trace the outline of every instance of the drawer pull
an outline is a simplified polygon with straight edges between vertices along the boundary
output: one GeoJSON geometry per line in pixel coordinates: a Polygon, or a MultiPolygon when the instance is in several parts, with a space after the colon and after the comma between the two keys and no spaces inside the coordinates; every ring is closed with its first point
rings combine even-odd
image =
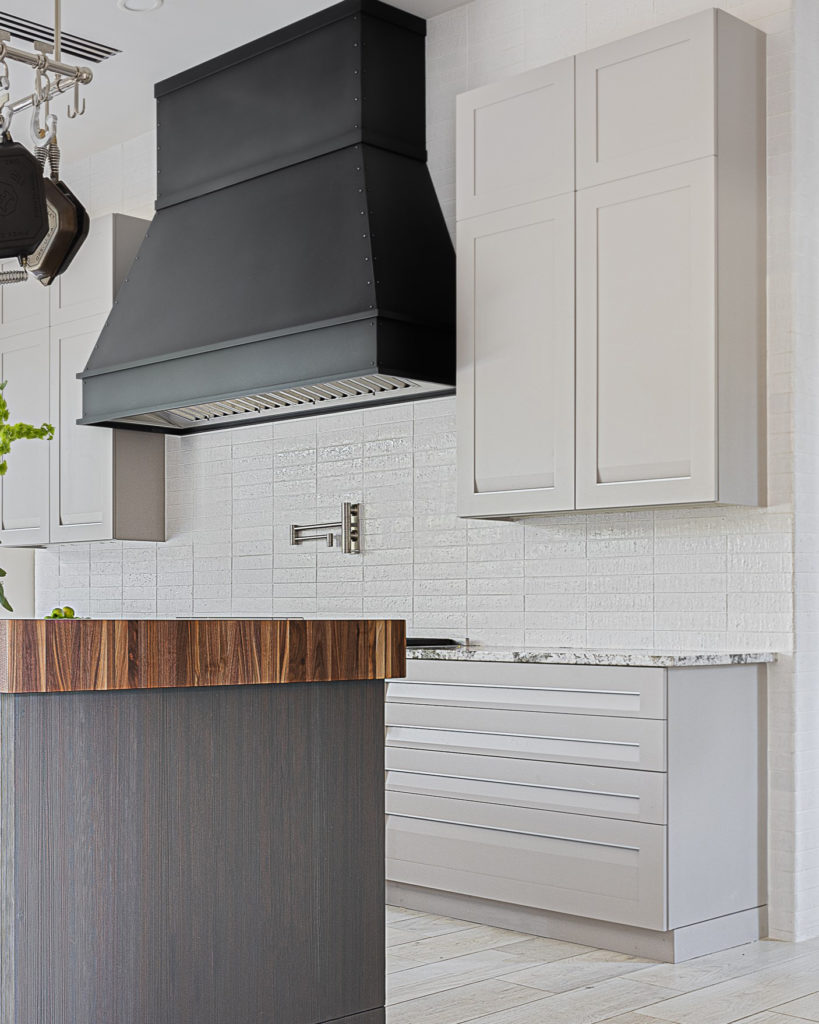
{"type": "Polygon", "coordinates": [[[443,685],[439,681],[414,679],[407,685],[442,685],[471,690],[506,689],[521,693],[539,692],[544,693],[574,693],[592,695],[640,697],[641,691],[594,689],[575,687],[554,687],[514,686],[500,683],[488,684],[457,682],[447,682],[443,685]]]}
{"type": "Polygon", "coordinates": [[[634,800],[640,800],[639,795],[605,790],[586,789],[573,787],[543,784],[539,785],[510,781],[503,781],[490,778],[464,775],[447,775],[418,770],[408,771],[397,769],[388,769],[390,775],[423,775],[433,778],[438,778],[467,781],[495,783],[506,786],[514,786],[521,789],[536,790],[544,790],[634,800]]]}
{"type": "MultiPolygon", "coordinates": [[[[446,726],[444,732],[477,736],[490,735],[521,739],[537,739],[558,742],[578,743],[587,744],[639,748],[640,743],[632,741],[582,738],[569,736],[555,736],[532,733],[528,734],[521,734],[509,732],[499,733],[488,733],[477,730],[462,729],[446,726]]],[[[420,731],[428,731],[430,727],[425,725],[421,726],[405,725],[401,724],[398,728],[420,731]]]]}
{"type": "Polygon", "coordinates": [[[425,817],[401,813],[389,812],[389,817],[411,820],[430,821],[435,823],[485,831],[528,836],[537,838],[582,845],[615,849],[636,853],[640,853],[640,848],[628,845],[549,834],[511,829],[493,826],[468,824],[450,819],[425,817]]]}

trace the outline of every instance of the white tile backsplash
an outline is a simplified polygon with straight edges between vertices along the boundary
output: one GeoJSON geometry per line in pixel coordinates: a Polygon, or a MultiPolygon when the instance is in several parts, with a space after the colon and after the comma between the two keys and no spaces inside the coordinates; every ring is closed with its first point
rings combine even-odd
{"type": "MultiPolygon", "coordinates": [[[[404,616],[416,634],[468,636],[486,643],[792,651],[769,670],[771,923],[772,934],[785,939],[819,933],[819,832],[815,818],[815,782],[819,772],[819,584],[819,434],[816,205],[819,87],[814,41],[819,35],[817,0],[725,0],[717,5],[768,32],[768,507],[567,514],[513,523],[464,523],[455,516],[454,402],[443,399],[168,440],[168,543],[67,545],[37,553],[37,614],[64,603],[90,615],[280,614],[404,616]],[[290,547],[288,524],[333,517],[348,496],[363,501],[363,554],[360,559],[316,546],[290,547]],[[799,22],[802,50],[794,54],[793,15],[799,22]]],[[[706,0],[474,0],[428,22],[428,159],[447,222],[454,231],[454,99],[458,92],[710,6],[706,0]]],[[[155,140],[151,132],[66,168],[65,176],[96,216],[113,210],[150,217],[155,193],[155,140]]]]}
{"type": "Polygon", "coordinates": [[[387,409],[356,411],[167,440],[169,536],[168,544],[91,544],[54,547],[38,555],[38,611],[79,600],[100,615],[226,614],[393,615],[407,618],[410,629],[418,633],[464,637],[497,644],[644,647],[659,645],[675,648],[781,650],[792,622],[792,520],[787,508],[664,510],[567,514],[515,522],[465,521],[456,517],[454,398],[440,398],[387,409]],[[362,501],[363,556],[350,556],[316,543],[293,548],[289,541],[289,525],[338,518],[343,500],[362,501]]]}

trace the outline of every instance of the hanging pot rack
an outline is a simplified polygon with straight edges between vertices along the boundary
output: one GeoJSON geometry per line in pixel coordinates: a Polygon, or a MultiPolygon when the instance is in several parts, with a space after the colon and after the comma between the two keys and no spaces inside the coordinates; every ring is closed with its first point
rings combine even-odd
{"type": "MultiPolygon", "coordinates": [[[[0,67],[7,73],[7,62],[12,61],[29,66],[36,71],[35,88],[33,92],[14,101],[9,98],[0,106],[0,131],[6,132],[15,116],[30,108],[48,107],[51,99],[72,89],[74,93],[73,107],[68,108],[69,119],[81,115],[85,110],[85,102],[79,102],[79,88],[87,85],[93,80],[93,72],[86,66],[68,64],[62,61],[61,40],[61,0],[54,0],[54,45],[39,41],[34,43],[34,52],[9,45],[11,33],[0,29],[0,67]]],[[[1,75],[3,88],[8,88],[8,74],[1,75]]]]}

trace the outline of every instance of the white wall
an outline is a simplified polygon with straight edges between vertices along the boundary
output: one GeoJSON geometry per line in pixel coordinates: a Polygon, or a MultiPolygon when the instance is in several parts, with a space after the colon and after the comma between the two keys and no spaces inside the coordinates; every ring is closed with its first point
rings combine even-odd
{"type": "MultiPolygon", "coordinates": [[[[574,514],[519,523],[464,523],[454,514],[453,400],[447,399],[168,441],[168,508],[170,539],[166,545],[73,545],[38,553],[38,613],[70,602],[80,614],[149,616],[224,613],[404,616],[415,634],[466,635],[491,644],[775,650],[786,653],[770,673],[772,934],[782,938],[819,933],[819,831],[813,826],[819,779],[815,629],[816,417],[815,310],[806,300],[817,269],[803,261],[802,312],[795,332],[792,215],[794,57],[791,0],[729,0],[719,5],[768,32],[769,246],[768,410],[769,503],[767,508],[574,514]],[[333,515],[344,496],[364,502],[364,556],[289,547],[287,526],[333,515]],[[796,496],[797,673],[793,671],[794,489],[796,496]],[[793,371],[795,339],[800,373],[796,396],[793,371]],[[794,463],[794,399],[798,445],[794,463]]],[[[454,218],[454,96],[459,92],[709,6],[706,0],[476,0],[428,23],[428,131],[431,169],[449,222],[454,218]]],[[[66,170],[66,179],[96,214],[115,210],[149,217],[153,193],[153,138],[149,134],[66,170]]],[[[812,189],[819,176],[810,164],[817,103],[810,105],[806,82],[803,136],[805,216],[815,217],[812,189]]],[[[805,41],[802,70],[812,81],[816,28],[805,41]]],[[[816,257],[812,228],[801,233],[802,256],[816,257]]],[[[796,0],[800,18],[815,12],[816,0],[796,0]]]]}

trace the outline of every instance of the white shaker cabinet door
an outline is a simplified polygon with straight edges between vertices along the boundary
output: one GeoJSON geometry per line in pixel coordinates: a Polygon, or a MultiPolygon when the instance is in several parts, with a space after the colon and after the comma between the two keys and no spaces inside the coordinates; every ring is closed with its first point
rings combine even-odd
{"type": "MultiPolygon", "coordinates": [[[[0,293],[2,300],[0,304],[0,339],[12,337],[38,329],[49,328],[49,289],[32,276],[26,281],[2,286],[0,293]]],[[[0,261],[0,271],[12,271],[21,269],[16,259],[0,261]]]]}
{"type": "Polygon", "coordinates": [[[715,217],[715,159],[709,158],[591,188],[578,193],[577,394],[578,409],[576,507],[580,509],[717,501],[716,458],[715,217]]]}
{"type": "Polygon", "coordinates": [[[457,216],[459,220],[574,191],[574,57],[457,96],[457,216]]]}
{"type": "MultiPolygon", "coordinates": [[[[0,542],[7,546],[43,545],[49,543],[49,446],[52,441],[23,439],[15,442],[7,458],[9,470],[0,480],[0,542]]],[[[50,421],[49,370],[49,333],[47,328],[0,341],[0,379],[8,381],[6,393],[11,422],[27,422],[37,426],[50,421]]]]}
{"type": "Polygon", "coordinates": [[[458,227],[458,385],[457,392],[459,488],[459,514],[466,516],[504,516],[574,508],[574,198],[571,194],[461,222],[458,227]]]}
{"type": "Polygon", "coordinates": [[[715,154],[716,150],[715,107],[715,51],[716,11],[708,10],[577,55],[576,62],[577,143],[577,187],[582,188],[715,154]]]}
{"type": "Polygon", "coordinates": [[[78,425],[76,421],[82,414],[82,385],[75,375],[83,370],[104,323],[104,316],[97,316],[51,329],[51,407],[59,412],[55,439],[51,444],[51,543],[111,539],[113,524],[113,438],[111,429],[78,425]]]}
{"type": "Polygon", "coordinates": [[[88,236],[68,269],[56,279],[48,290],[51,294],[50,321],[52,325],[61,325],[92,316],[109,313],[115,297],[135,258],[148,226],[148,221],[119,214],[110,214],[92,220],[88,236]]]}

